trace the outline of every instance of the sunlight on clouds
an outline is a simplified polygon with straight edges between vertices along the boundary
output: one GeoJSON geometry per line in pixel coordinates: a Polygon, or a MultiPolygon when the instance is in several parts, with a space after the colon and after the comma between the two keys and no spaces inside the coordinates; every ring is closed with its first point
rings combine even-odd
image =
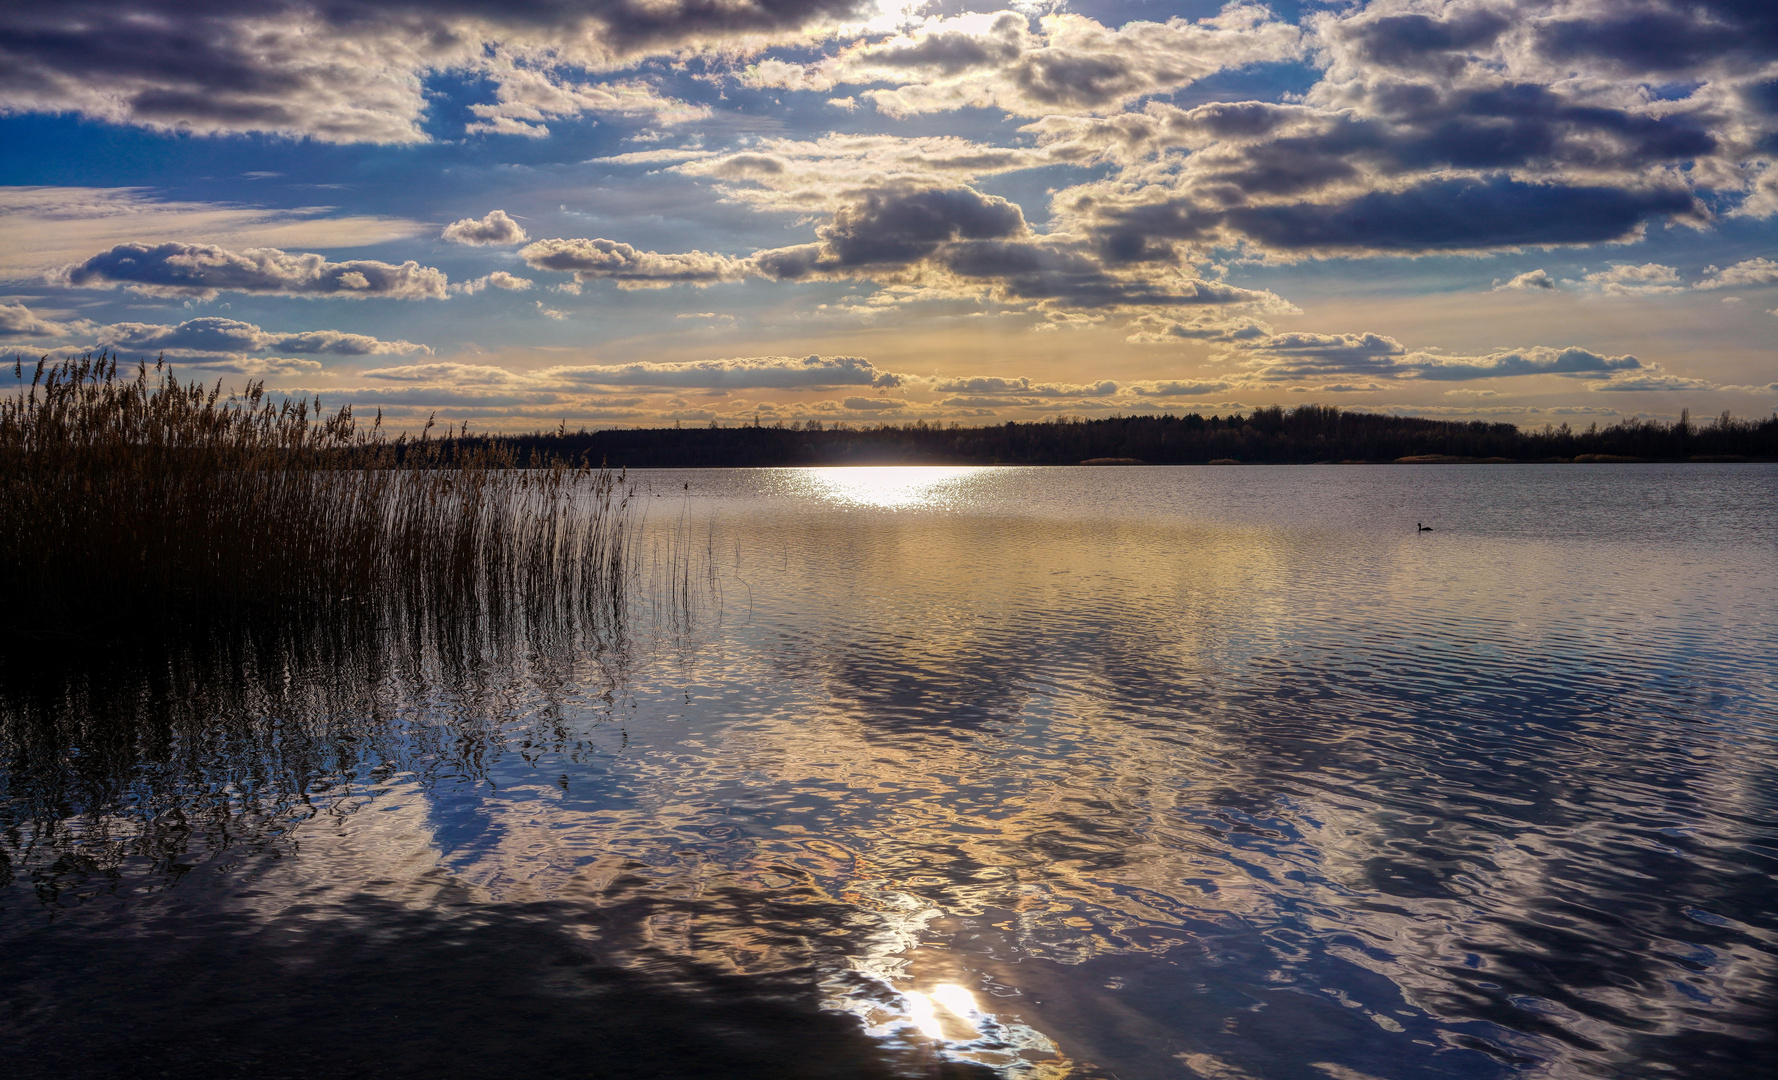
{"type": "Polygon", "coordinates": [[[429,230],[423,223],[400,218],[357,214],[330,217],[331,207],[275,209],[202,202],[162,200],[146,188],[0,187],[0,279],[31,277],[126,242],[200,241],[226,246],[259,247],[359,247],[413,238],[429,230]]]}

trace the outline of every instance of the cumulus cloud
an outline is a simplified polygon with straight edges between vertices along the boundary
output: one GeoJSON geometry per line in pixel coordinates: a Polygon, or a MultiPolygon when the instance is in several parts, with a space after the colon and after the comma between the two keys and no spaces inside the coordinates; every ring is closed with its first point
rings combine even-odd
{"type": "Polygon", "coordinates": [[[1117,173],[1058,193],[1056,226],[1096,237],[1108,259],[1163,262],[1232,245],[1287,259],[1318,255],[1488,251],[1632,241],[1654,221],[1704,224],[1715,212],[1778,213],[1761,200],[1773,180],[1778,114],[1758,91],[1771,76],[1748,60],[1755,51],[1700,50],[1679,66],[1649,63],[1666,45],[1630,48],[1627,26],[1676,26],[1675,34],[1745,34],[1765,17],[1746,4],[1599,3],[1589,0],[1377,0],[1304,16],[1309,44],[1323,77],[1299,100],[1284,103],[1216,102],[1187,109],[1152,101],[1140,112],[1095,119],[1048,116],[1026,128],[1052,157],[1121,165],[1117,173]],[[1621,51],[1575,49],[1575,26],[1616,35],[1621,51]],[[1648,18],[1612,23],[1600,13],[1632,8],[1648,18]]]}
{"type": "Polygon", "coordinates": [[[264,352],[286,352],[353,356],[403,354],[432,351],[426,346],[405,341],[385,341],[372,336],[329,330],[282,333],[266,331],[254,324],[222,317],[200,317],[172,325],[127,322],[101,327],[96,334],[99,344],[110,349],[194,355],[264,352]]]}
{"type": "Polygon", "coordinates": [[[225,291],[288,296],[415,299],[443,298],[447,293],[447,278],[442,272],[410,260],[398,265],[370,260],[331,262],[317,254],[291,254],[275,248],[257,248],[234,252],[215,245],[171,242],[156,245],[122,244],[61,269],[54,277],[55,282],[76,287],[101,288],[121,285],[150,296],[212,298],[225,291]]]}
{"type": "Polygon", "coordinates": [[[860,95],[888,115],[901,116],[970,107],[994,107],[1016,114],[1094,113],[1116,108],[1133,99],[1182,87],[1223,70],[1296,58],[1303,47],[1297,28],[1278,21],[1259,5],[1231,4],[1215,17],[1192,22],[1178,17],[1161,23],[1133,20],[1114,30],[1084,15],[1061,13],[1043,16],[1034,31],[1026,15],[1015,11],[932,18],[912,33],[855,45],[822,62],[806,66],[768,62],[749,70],[747,78],[758,85],[823,91],[837,85],[892,84],[892,88],[869,90],[860,95]]]}
{"type": "Polygon", "coordinates": [[[0,337],[11,338],[37,338],[60,337],[76,333],[89,332],[94,324],[85,320],[62,322],[47,319],[30,310],[21,302],[9,302],[0,300],[0,337]]]}
{"type": "Polygon", "coordinates": [[[1542,268],[1517,275],[1503,282],[1497,280],[1493,286],[1493,291],[1518,291],[1553,290],[1557,287],[1555,280],[1542,268]]]}
{"type": "Polygon", "coordinates": [[[9,5],[0,16],[0,111],[74,113],[110,122],[200,134],[260,132],[338,142],[416,143],[425,141],[426,76],[441,71],[471,72],[493,83],[495,100],[475,108],[477,130],[526,132],[545,118],[603,112],[667,122],[698,116],[698,108],[655,95],[637,81],[587,82],[585,76],[650,54],[753,49],[776,42],[809,41],[840,27],[862,28],[879,11],[861,0],[707,0],[699,3],[661,4],[637,0],[569,0],[541,5],[469,0],[443,5],[413,0],[367,0],[347,6],[272,0],[243,7],[168,0],[71,0],[62,4],[9,5]]]}
{"type": "Polygon", "coordinates": [[[1232,308],[1279,312],[1295,310],[1272,293],[1197,278],[1181,270],[1142,274],[1119,273],[1078,236],[1033,233],[1017,204],[964,185],[896,179],[846,191],[846,197],[816,229],[814,242],[758,251],[744,257],[705,252],[661,253],[606,239],[538,240],[519,253],[534,268],[575,273],[577,280],[612,279],[621,287],[661,287],[678,283],[705,285],[756,276],[779,281],[851,279],[876,281],[888,287],[873,299],[889,305],[915,300],[986,298],[1013,308],[1039,311],[1061,322],[1095,321],[1094,312],[1142,313],[1145,309],[1232,308]]]}
{"type": "Polygon", "coordinates": [[[595,239],[554,239],[537,241],[520,250],[520,257],[535,269],[573,273],[577,282],[612,280],[621,287],[634,288],[664,287],[674,284],[704,285],[741,280],[750,270],[746,259],[697,251],[664,254],[635,248],[629,244],[601,238],[595,239]]]}
{"type": "Polygon", "coordinates": [[[455,243],[478,246],[515,244],[526,242],[529,238],[524,229],[503,210],[496,208],[480,219],[464,218],[446,226],[441,235],[442,239],[455,243]]]}
{"type": "Polygon", "coordinates": [[[1737,263],[1723,270],[1713,266],[1707,267],[1705,272],[1708,276],[1693,287],[1700,289],[1738,288],[1753,288],[1778,284],[1778,262],[1762,257],[1758,257],[1737,263]]]}

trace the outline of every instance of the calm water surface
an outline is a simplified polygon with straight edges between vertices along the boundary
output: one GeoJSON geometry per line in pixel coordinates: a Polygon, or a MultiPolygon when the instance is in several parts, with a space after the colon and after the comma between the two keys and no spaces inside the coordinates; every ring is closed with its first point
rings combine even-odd
{"type": "Polygon", "coordinates": [[[1300,1078],[1753,1076],[1778,1058],[1778,466],[1076,468],[894,468],[633,472],[645,517],[630,639],[589,649],[448,650],[409,660],[314,655],[120,660],[12,672],[0,713],[0,1034],[30,1075],[914,1076],[1300,1078]]]}

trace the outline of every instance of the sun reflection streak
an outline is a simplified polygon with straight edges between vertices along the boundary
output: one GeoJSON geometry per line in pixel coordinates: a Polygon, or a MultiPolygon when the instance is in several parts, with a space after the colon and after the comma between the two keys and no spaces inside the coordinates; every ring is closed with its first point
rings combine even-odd
{"type": "Polygon", "coordinates": [[[928,1038],[937,1041],[942,1041],[944,1036],[942,1026],[936,1014],[933,999],[921,992],[910,990],[905,995],[908,1002],[909,1018],[917,1029],[928,1038]]]}
{"type": "Polygon", "coordinates": [[[850,505],[883,508],[906,508],[937,505],[956,493],[962,482],[990,471],[990,467],[902,466],[877,467],[822,467],[797,470],[806,480],[811,491],[832,501],[850,505]]]}
{"type": "Polygon", "coordinates": [[[976,1021],[982,1015],[974,997],[966,988],[953,984],[943,984],[933,989],[930,997],[968,1027],[972,1037],[980,1033],[976,1021]]]}

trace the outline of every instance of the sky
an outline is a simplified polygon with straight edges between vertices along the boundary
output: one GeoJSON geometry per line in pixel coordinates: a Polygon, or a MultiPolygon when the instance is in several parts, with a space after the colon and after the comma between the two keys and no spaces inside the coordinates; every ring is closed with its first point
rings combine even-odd
{"type": "Polygon", "coordinates": [[[1778,6],[1769,0],[1388,0],[1260,4],[1146,0],[978,4],[968,0],[261,0],[0,0],[0,347],[27,363],[105,349],[128,362],[165,357],[179,376],[381,410],[391,424],[466,423],[479,430],[756,423],[983,423],[1318,404],[1407,414],[1582,427],[1637,416],[1770,415],[1778,402],[1778,6]]]}

